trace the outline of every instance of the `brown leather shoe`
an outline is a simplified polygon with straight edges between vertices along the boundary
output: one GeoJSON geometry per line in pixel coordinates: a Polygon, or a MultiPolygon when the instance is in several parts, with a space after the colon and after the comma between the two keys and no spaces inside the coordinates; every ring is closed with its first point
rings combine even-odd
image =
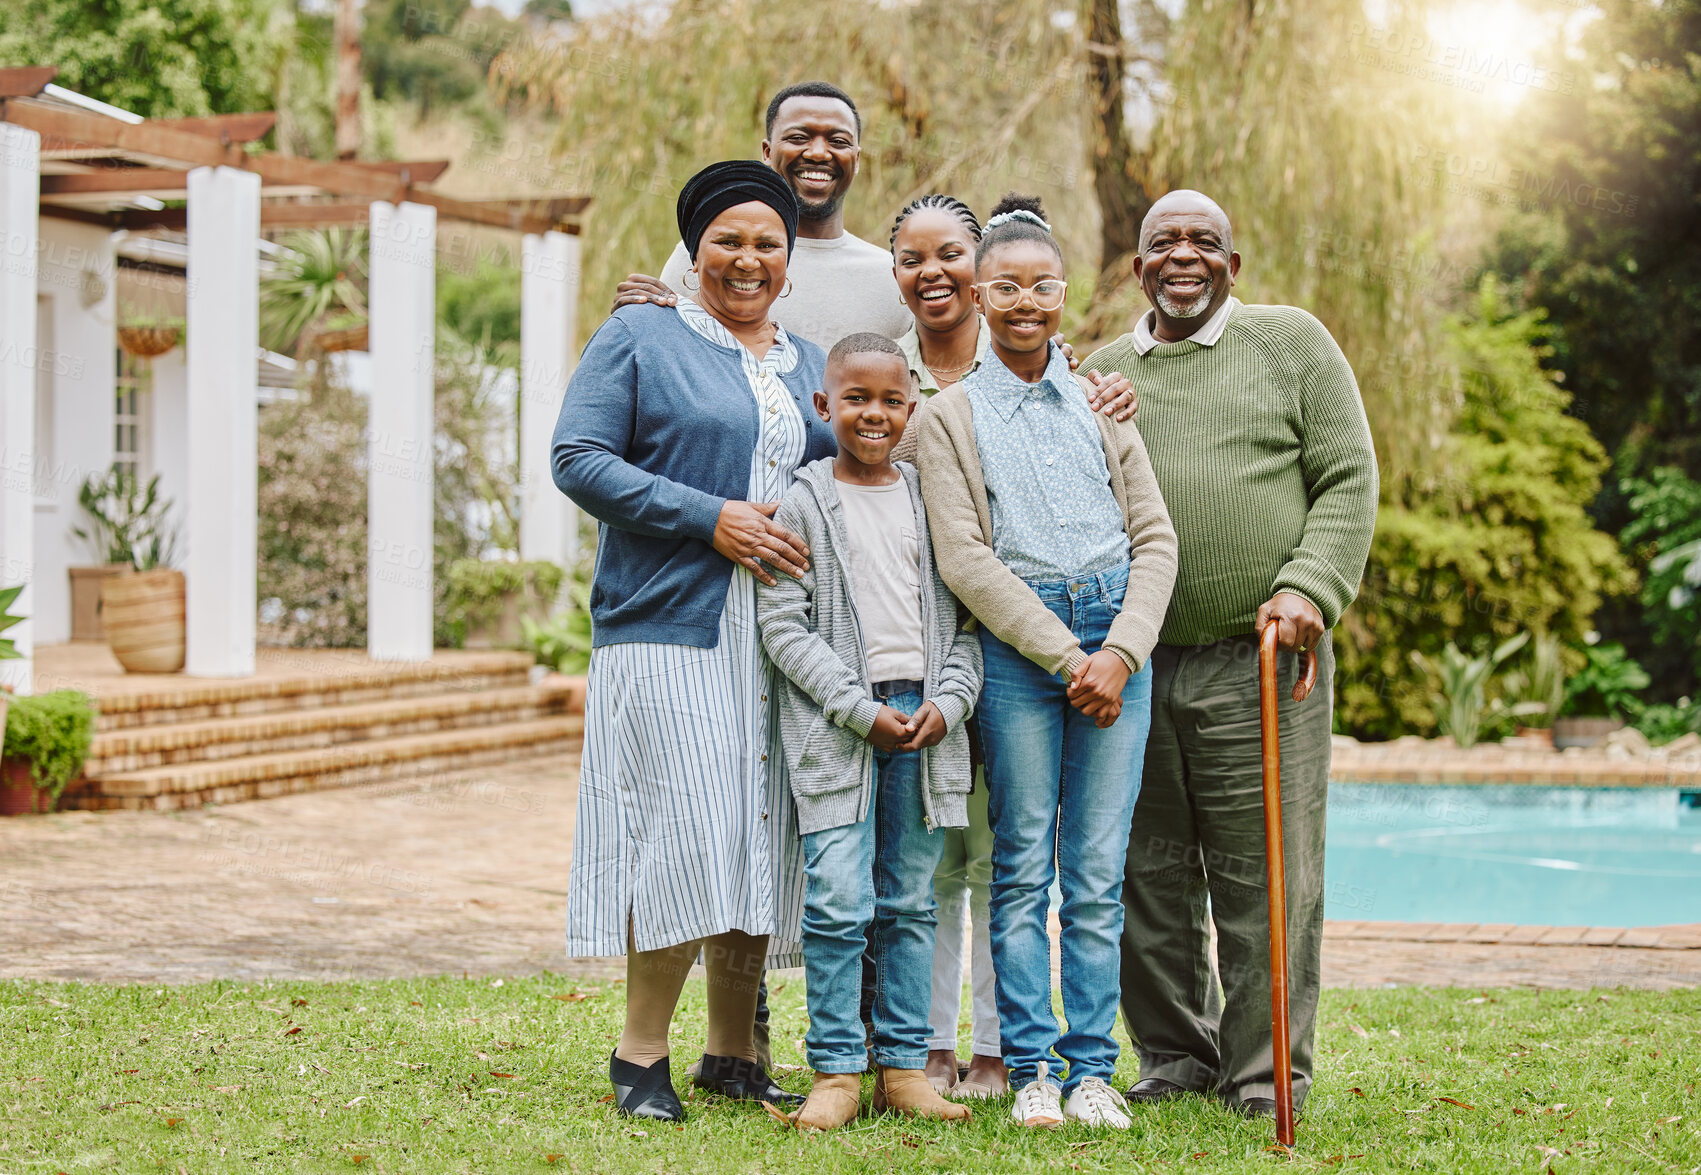
{"type": "Polygon", "coordinates": [[[861,1074],[829,1074],[814,1072],[811,1091],[802,1107],[790,1115],[783,1115],[771,1108],[769,1112],[801,1131],[827,1131],[836,1129],[852,1121],[857,1117],[860,1107],[861,1074]]]}
{"type": "Polygon", "coordinates": [[[878,1070],[872,1108],[877,1113],[894,1112],[949,1121],[967,1121],[973,1116],[967,1105],[947,1101],[934,1090],[923,1069],[897,1069],[880,1066],[878,1070]]]}

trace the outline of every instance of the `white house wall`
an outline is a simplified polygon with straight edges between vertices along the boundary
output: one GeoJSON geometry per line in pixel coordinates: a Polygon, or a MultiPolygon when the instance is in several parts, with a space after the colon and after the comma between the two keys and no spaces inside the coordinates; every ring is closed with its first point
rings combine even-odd
{"type": "Polygon", "coordinates": [[[52,316],[44,334],[52,340],[52,355],[39,358],[51,367],[52,389],[51,453],[36,454],[34,639],[38,645],[66,641],[70,635],[69,567],[99,561],[85,542],[72,535],[72,528],[83,523],[77,495],[85,477],[107,470],[113,456],[115,356],[114,322],[115,282],[112,234],[101,228],[43,216],[39,223],[38,313],[52,316]]]}

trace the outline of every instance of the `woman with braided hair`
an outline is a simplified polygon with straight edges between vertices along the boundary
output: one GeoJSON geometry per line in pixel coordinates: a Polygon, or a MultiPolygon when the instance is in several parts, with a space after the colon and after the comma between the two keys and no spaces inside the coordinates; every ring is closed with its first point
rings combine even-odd
{"type": "MultiPolygon", "coordinates": [[[[942,829],[946,842],[933,884],[938,916],[933,963],[928,1078],[938,1092],[962,1098],[998,1097],[1009,1090],[1001,1053],[988,920],[992,846],[984,781],[977,780],[969,798],[968,827],[942,829]],[[973,999],[972,1056],[966,1070],[959,1070],[956,1050],[962,993],[965,913],[971,926],[973,999]]],[[[913,201],[898,212],[891,235],[894,275],[915,323],[899,341],[921,397],[956,384],[983,361],[990,337],[973,298],[975,248],[981,236],[980,224],[969,206],[949,195],[932,194],[913,201]]],[[[915,439],[907,430],[893,456],[914,462],[915,439]]]]}

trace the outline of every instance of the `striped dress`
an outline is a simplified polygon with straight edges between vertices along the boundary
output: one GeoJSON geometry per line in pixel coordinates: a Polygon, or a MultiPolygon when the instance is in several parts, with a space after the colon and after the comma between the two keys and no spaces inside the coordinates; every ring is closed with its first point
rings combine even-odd
{"type": "MultiPolygon", "coordinates": [[[[768,966],[801,966],[800,935],[804,883],[795,817],[771,704],[774,671],[762,648],[756,620],[756,580],[746,568],[734,568],[715,648],[641,642],[608,645],[593,652],[588,678],[585,737],[569,883],[566,949],[570,957],[625,955],[628,917],[637,950],[653,950],[732,930],[771,936],[768,966]]],[[[678,313],[704,339],[739,350],[750,389],[760,408],[760,431],[751,463],[747,500],[778,501],[789,487],[806,450],[807,430],[780,376],[795,367],[800,355],[783,329],[760,361],[693,301],[681,300],[678,313]]]]}

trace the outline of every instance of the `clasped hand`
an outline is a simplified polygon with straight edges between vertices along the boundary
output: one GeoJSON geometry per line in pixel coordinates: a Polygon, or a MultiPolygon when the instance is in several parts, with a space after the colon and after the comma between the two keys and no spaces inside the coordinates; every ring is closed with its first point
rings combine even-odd
{"type": "Polygon", "coordinates": [[[1096,726],[1102,729],[1112,726],[1120,715],[1122,707],[1121,695],[1130,674],[1126,662],[1114,651],[1102,649],[1087,657],[1076,669],[1066,690],[1069,703],[1095,722],[1096,726]]]}
{"type": "Polygon", "coordinates": [[[714,549],[735,563],[748,569],[765,585],[774,586],[777,581],[764,562],[795,578],[801,577],[808,569],[809,550],[803,539],[785,527],[771,521],[779,502],[758,503],[728,500],[720,511],[712,541],[714,549]]]}
{"type": "Polygon", "coordinates": [[[879,751],[896,753],[907,753],[921,750],[938,744],[947,732],[943,715],[931,701],[924,701],[913,715],[906,715],[890,706],[883,705],[865,739],[879,751]]]}

